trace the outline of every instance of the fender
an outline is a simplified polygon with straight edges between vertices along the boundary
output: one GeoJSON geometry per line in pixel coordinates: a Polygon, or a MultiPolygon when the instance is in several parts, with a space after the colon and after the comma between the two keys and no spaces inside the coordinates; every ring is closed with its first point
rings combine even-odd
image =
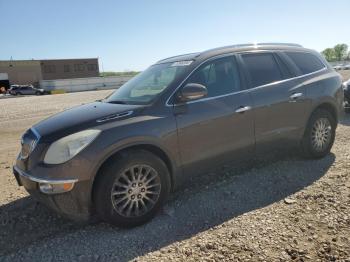
{"type": "Polygon", "coordinates": [[[111,157],[117,153],[123,150],[134,147],[138,146],[142,147],[143,146],[151,146],[158,149],[164,153],[169,161],[171,166],[170,175],[171,173],[172,188],[174,188],[178,185],[176,177],[177,178],[179,174],[183,172],[178,157],[174,156],[175,155],[169,151],[165,146],[159,143],[159,138],[155,137],[147,136],[141,136],[137,137],[130,137],[110,146],[106,150],[104,155],[98,162],[94,169],[93,174],[94,174],[91,185],[91,191],[94,182],[99,170],[106,161],[111,157]]]}

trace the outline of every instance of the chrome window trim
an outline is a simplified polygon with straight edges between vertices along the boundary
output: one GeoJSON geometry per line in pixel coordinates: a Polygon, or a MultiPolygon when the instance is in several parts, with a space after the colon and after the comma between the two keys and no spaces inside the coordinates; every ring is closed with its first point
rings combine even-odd
{"type": "MultiPolygon", "coordinates": [[[[190,101],[184,102],[186,103],[185,104],[191,104],[193,103],[205,101],[209,101],[215,99],[225,97],[232,95],[242,93],[247,92],[251,89],[245,89],[247,90],[242,90],[226,94],[213,97],[209,97],[203,98],[196,100],[190,101]]],[[[178,106],[183,105],[184,103],[179,104],[175,104],[172,106],[178,106]]]]}
{"type": "Polygon", "coordinates": [[[74,183],[78,182],[78,179],[71,179],[59,180],[43,179],[35,177],[23,171],[16,166],[13,166],[14,170],[21,176],[34,182],[39,183],[59,184],[70,183],[74,183]]]}
{"type": "Polygon", "coordinates": [[[267,84],[254,87],[253,87],[247,90],[252,90],[265,87],[286,82],[297,79],[304,77],[306,77],[323,71],[327,69],[327,67],[325,67],[317,71],[303,75],[298,76],[286,79],[285,79],[278,81],[267,84]]]}
{"type": "MultiPolygon", "coordinates": [[[[213,97],[209,97],[191,101],[186,102],[179,104],[170,104],[169,102],[170,100],[177,91],[183,84],[194,72],[196,70],[205,63],[215,59],[224,57],[228,56],[232,56],[236,54],[251,53],[260,52],[269,52],[273,53],[277,50],[250,50],[252,51],[237,52],[233,52],[222,54],[217,56],[211,57],[201,63],[191,71],[188,75],[175,89],[171,94],[167,100],[165,105],[168,107],[177,106],[185,104],[193,104],[191,103],[206,101],[231,95],[244,92],[244,91],[248,91],[273,85],[297,79],[304,77],[310,76],[328,69],[327,65],[320,59],[319,59],[324,66],[322,69],[306,74],[285,79],[271,83],[254,87],[247,89],[234,92],[226,94],[213,97]]],[[[297,52],[308,53],[314,55],[312,52],[306,51],[293,50],[293,52],[297,52]]],[[[281,50],[279,51],[283,51],[285,50],[281,50]]]]}

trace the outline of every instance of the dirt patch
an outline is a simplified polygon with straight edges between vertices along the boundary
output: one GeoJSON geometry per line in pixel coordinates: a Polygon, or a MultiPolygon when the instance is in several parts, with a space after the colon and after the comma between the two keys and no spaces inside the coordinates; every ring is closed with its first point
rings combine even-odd
{"type": "Polygon", "coordinates": [[[341,71],[337,71],[342,75],[344,81],[346,81],[350,79],[350,70],[339,70],[341,71]]]}

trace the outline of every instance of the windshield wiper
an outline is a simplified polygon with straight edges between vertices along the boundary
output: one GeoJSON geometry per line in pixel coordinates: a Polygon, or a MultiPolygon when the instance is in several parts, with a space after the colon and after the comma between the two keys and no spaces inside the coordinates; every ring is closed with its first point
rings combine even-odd
{"type": "Polygon", "coordinates": [[[119,100],[111,100],[113,101],[109,101],[106,103],[117,104],[129,104],[125,101],[119,100]]]}

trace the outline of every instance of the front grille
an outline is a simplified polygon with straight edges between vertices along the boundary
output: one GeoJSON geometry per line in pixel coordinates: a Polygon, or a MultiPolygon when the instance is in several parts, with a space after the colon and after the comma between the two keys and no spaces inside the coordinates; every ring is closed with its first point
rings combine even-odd
{"type": "Polygon", "coordinates": [[[22,148],[21,146],[21,151],[20,155],[22,159],[27,159],[31,152],[34,150],[37,143],[39,139],[39,135],[35,133],[32,129],[28,129],[22,137],[21,142],[22,148]]]}

